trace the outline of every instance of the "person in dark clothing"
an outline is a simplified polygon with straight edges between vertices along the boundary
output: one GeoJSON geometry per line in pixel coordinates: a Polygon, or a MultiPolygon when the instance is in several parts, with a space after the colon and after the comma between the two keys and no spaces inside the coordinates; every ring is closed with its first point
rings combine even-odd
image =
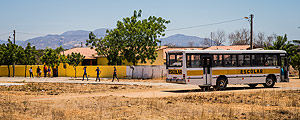
{"type": "Polygon", "coordinates": [[[48,76],[47,75],[47,71],[48,73],[47,69],[46,65],[45,67],[44,65],[44,77],[48,76]]]}
{"type": "Polygon", "coordinates": [[[30,78],[33,77],[33,73],[32,68],[31,66],[29,70],[30,74],[30,78]]]}
{"type": "Polygon", "coordinates": [[[37,77],[40,77],[41,73],[41,70],[38,65],[37,70],[37,77]]]}
{"type": "Polygon", "coordinates": [[[114,68],[113,78],[112,82],[113,82],[115,78],[118,80],[119,83],[119,79],[118,79],[116,71],[117,71],[115,65],[114,68]]]}
{"type": "Polygon", "coordinates": [[[98,78],[99,80],[100,83],[100,79],[99,75],[101,74],[101,71],[98,66],[96,70],[95,70],[97,73],[96,82],[98,78]]]}
{"type": "Polygon", "coordinates": [[[82,82],[84,80],[84,76],[86,76],[88,82],[88,78],[86,68],[88,67],[85,67],[83,68],[84,72],[82,82]]]}

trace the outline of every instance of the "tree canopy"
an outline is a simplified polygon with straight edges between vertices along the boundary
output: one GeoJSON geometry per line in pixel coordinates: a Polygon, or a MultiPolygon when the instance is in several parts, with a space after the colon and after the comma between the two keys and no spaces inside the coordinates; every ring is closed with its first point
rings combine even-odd
{"type": "Polygon", "coordinates": [[[25,49],[23,54],[22,55],[21,64],[25,65],[25,76],[26,78],[27,65],[32,65],[36,64],[37,59],[36,61],[37,52],[35,46],[31,46],[30,42],[29,44],[28,42],[27,45],[25,49]]]}
{"type": "Polygon", "coordinates": [[[42,63],[44,63],[44,64],[53,68],[55,67],[53,66],[58,66],[60,62],[59,57],[59,53],[58,55],[57,51],[47,47],[44,52],[44,54],[41,58],[42,63]]]}
{"type": "Polygon", "coordinates": [[[20,63],[23,58],[24,49],[20,46],[13,44],[11,40],[9,39],[8,38],[8,43],[6,44],[2,44],[0,50],[1,51],[0,54],[0,64],[3,65],[7,65],[8,69],[8,76],[10,76],[10,71],[9,66],[12,65],[14,64],[12,63],[20,63]]]}
{"type": "Polygon", "coordinates": [[[297,49],[298,45],[295,45],[291,43],[291,42],[287,40],[287,36],[286,34],[283,36],[277,36],[277,37],[276,41],[273,41],[273,46],[264,47],[266,48],[264,49],[271,50],[285,50],[287,53],[289,58],[290,58],[295,55],[300,51],[297,49]]]}
{"type": "Polygon", "coordinates": [[[158,38],[165,36],[164,32],[166,29],[166,24],[171,22],[160,17],[150,16],[146,19],[141,19],[142,10],[137,11],[134,11],[133,16],[123,18],[122,21],[118,21],[115,29],[106,31],[106,36],[103,38],[97,39],[95,35],[91,32],[89,35],[89,40],[87,40],[87,44],[91,47],[95,47],[99,55],[107,57],[109,65],[114,65],[118,64],[122,60],[126,60],[133,63],[135,65],[137,62],[146,63],[146,60],[151,60],[151,63],[155,61],[157,56],[156,49],[159,47],[156,42],[159,42],[158,38]]]}
{"type": "Polygon", "coordinates": [[[75,71],[75,79],[76,77],[76,67],[83,61],[85,57],[79,53],[76,53],[72,52],[71,54],[67,55],[67,59],[69,59],[67,61],[69,65],[72,65],[75,71]]]}

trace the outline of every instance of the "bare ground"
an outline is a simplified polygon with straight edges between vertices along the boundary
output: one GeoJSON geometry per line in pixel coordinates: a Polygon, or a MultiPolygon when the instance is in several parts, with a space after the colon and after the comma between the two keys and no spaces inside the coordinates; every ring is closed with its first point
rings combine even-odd
{"type": "Polygon", "coordinates": [[[251,89],[247,86],[243,85],[233,85],[229,86],[228,90],[222,91],[211,91],[203,92],[197,86],[170,84],[150,80],[122,80],[118,83],[109,83],[110,79],[104,80],[100,82],[86,81],[63,79],[61,78],[57,80],[53,78],[49,79],[33,79],[15,78],[11,80],[8,78],[0,78],[0,82],[21,82],[26,84],[23,86],[0,86],[0,119],[300,119],[300,79],[293,79],[288,83],[282,83],[276,84],[275,88],[266,89],[261,86],[255,89],[251,89]],[[124,85],[119,84],[124,83],[124,85]]]}

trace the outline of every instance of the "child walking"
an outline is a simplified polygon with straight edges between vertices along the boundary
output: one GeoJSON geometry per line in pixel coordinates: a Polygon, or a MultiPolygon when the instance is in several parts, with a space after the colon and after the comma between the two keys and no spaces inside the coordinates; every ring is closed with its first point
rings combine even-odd
{"type": "Polygon", "coordinates": [[[116,67],[114,65],[114,68],[113,78],[112,82],[113,82],[115,78],[118,80],[119,83],[119,79],[118,79],[116,71],[117,71],[116,67]]]}

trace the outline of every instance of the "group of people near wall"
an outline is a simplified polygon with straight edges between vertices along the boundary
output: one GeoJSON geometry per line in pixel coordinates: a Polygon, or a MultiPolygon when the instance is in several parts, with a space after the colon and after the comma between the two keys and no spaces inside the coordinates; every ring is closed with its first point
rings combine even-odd
{"type": "MultiPolygon", "coordinates": [[[[97,67],[95,71],[97,72],[96,81],[99,80],[100,83],[100,77],[101,71],[99,67],[97,67]]],[[[84,78],[85,76],[88,82],[88,76],[86,68],[87,69],[86,65],[83,69],[84,73],[83,72],[83,77],[82,81],[84,81],[84,78]]],[[[119,80],[117,76],[117,70],[115,66],[114,67],[113,78],[112,82],[114,82],[115,77],[118,81],[119,83],[119,80]]]]}
{"type": "MultiPolygon", "coordinates": [[[[44,73],[44,77],[48,77],[46,76],[51,77],[51,69],[49,66],[48,69],[46,65],[45,67],[44,65],[43,70],[38,66],[36,70],[37,76],[37,77],[41,77],[43,71],[44,73]]],[[[31,66],[29,70],[30,76],[30,77],[34,77],[33,74],[33,70],[31,66]]]]}
{"type": "MultiPolygon", "coordinates": [[[[44,77],[51,77],[51,70],[49,66],[47,70],[47,68],[45,65],[43,69],[44,73],[44,77]]],[[[99,67],[97,67],[95,71],[96,71],[97,75],[96,78],[96,82],[98,79],[100,83],[100,77],[101,71],[99,67]]],[[[86,65],[83,69],[83,77],[82,81],[84,81],[84,78],[85,76],[88,82],[88,76],[86,68],[87,69],[86,65]]],[[[113,78],[112,82],[114,82],[115,78],[118,80],[119,83],[119,80],[117,76],[117,70],[115,66],[114,67],[113,78]]],[[[37,73],[37,77],[41,77],[42,71],[42,70],[38,65],[36,72],[37,73]]],[[[29,70],[30,76],[30,78],[33,77],[33,71],[32,67],[31,66],[29,70]]],[[[56,69],[55,71],[57,71],[56,69]]]]}

